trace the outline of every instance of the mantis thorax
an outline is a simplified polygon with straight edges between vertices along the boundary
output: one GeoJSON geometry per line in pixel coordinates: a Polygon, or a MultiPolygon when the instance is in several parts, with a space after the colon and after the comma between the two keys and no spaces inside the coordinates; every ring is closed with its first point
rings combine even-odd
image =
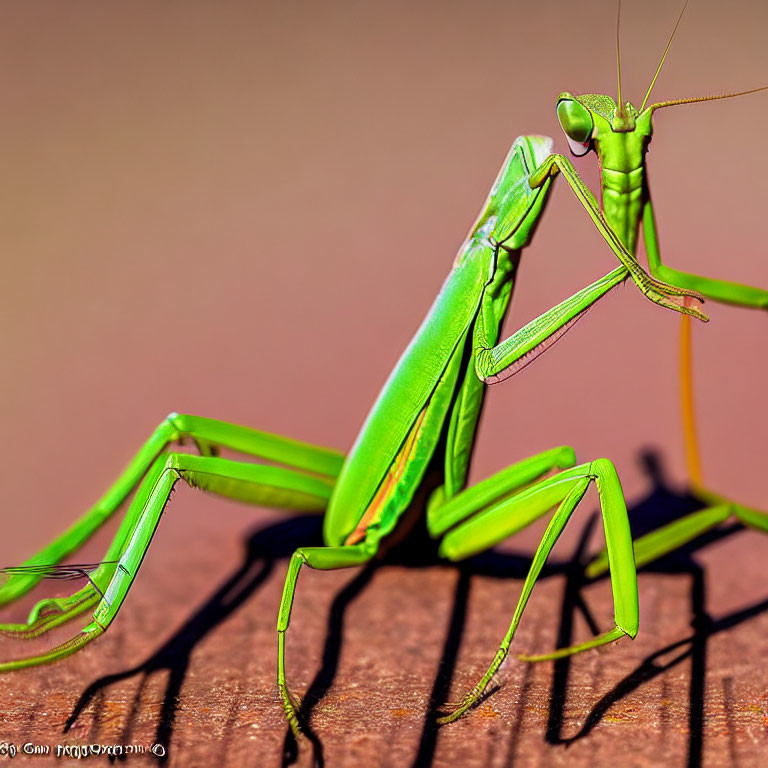
{"type": "Polygon", "coordinates": [[[619,107],[610,96],[599,94],[585,94],[577,97],[565,91],[558,99],[557,114],[572,152],[577,155],[583,155],[592,150],[596,152],[601,174],[601,188],[603,209],[609,223],[631,253],[635,250],[645,185],[645,157],[653,132],[651,107],[640,112],[628,101],[619,107]]]}

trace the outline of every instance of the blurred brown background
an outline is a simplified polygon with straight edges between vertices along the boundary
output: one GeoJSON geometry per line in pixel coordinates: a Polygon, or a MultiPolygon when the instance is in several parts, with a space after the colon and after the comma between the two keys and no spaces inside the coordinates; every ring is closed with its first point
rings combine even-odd
{"type": "MultiPolygon", "coordinates": [[[[432,300],[513,139],[521,133],[548,133],[565,152],[553,108],[559,91],[615,93],[614,2],[405,2],[41,2],[0,7],[1,157],[0,410],[4,522],[0,561],[16,563],[62,529],[100,493],[164,415],[173,410],[216,417],[344,449],[349,446],[384,379],[432,300]]],[[[572,444],[583,461],[605,455],[615,460],[629,499],[641,497],[649,483],[636,458],[641,447],[657,446],[672,482],[686,484],[677,407],[677,316],[648,303],[630,284],[600,304],[565,340],[521,375],[490,392],[472,474],[476,480],[520,458],[561,443],[572,444]]],[[[764,142],[768,95],[758,94],[730,101],[665,110],[658,115],[649,164],[665,262],[669,265],[766,287],[768,280],[764,226],[768,171],[764,142]]],[[[696,390],[705,475],[713,489],[765,508],[766,315],[708,303],[712,323],[695,328],[696,390]]],[[[768,5],[757,0],[736,4],[698,0],[688,9],[653,98],[659,100],[744,89],[768,83],[768,5]]],[[[559,181],[533,246],[525,252],[507,329],[511,330],[612,268],[614,259],[565,185],[559,181]]],[[[212,584],[227,574],[227,555],[253,523],[275,517],[183,491],[175,499],[148,560],[143,590],[158,602],[174,599],[161,588],[166,569],[210,556],[212,584]]],[[[654,1],[624,3],[622,34],[625,94],[639,104],[677,13],[676,4],[654,1]]],[[[760,563],[768,541],[739,533],[727,560],[760,563]]],[[[745,572],[727,608],[764,595],[762,574],[745,572]]],[[[575,162],[594,189],[597,179],[591,155],[575,162]]],[[[206,590],[187,595],[182,586],[180,621],[206,590]]]]}

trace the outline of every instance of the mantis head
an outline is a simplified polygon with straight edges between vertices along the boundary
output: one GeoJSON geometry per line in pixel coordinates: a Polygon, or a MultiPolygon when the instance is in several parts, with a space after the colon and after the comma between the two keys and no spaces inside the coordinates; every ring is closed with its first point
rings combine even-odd
{"type": "Polygon", "coordinates": [[[565,91],[558,96],[557,113],[560,124],[573,155],[581,157],[594,148],[602,165],[614,170],[628,172],[640,166],[653,134],[652,116],[656,110],[667,107],[729,98],[767,90],[768,85],[739,92],[658,102],[645,107],[645,101],[639,111],[628,101],[618,106],[609,95],[595,94],[574,95],[565,91]]]}
{"type": "Polygon", "coordinates": [[[621,169],[609,160],[608,167],[628,171],[639,166],[653,132],[651,117],[655,106],[639,111],[628,101],[618,107],[611,96],[599,94],[587,94],[575,96],[567,91],[558,96],[557,114],[572,154],[581,157],[594,148],[602,162],[609,158],[622,156],[629,162],[628,167],[621,169]]]}
{"type": "Polygon", "coordinates": [[[568,92],[560,93],[557,104],[557,115],[572,153],[577,156],[584,155],[594,148],[602,165],[612,169],[628,172],[641,166],[645,152],[653,134],[652,115],[658,109],[677,105],[730,98],[768,89],[768,86],[732,93],[664,101],[647,105],[651,93],[659,75],[688,2],[684,3],[639,110],[628,101],[622,99],[619,33],[620,11],[621,4],[619,0],[616,37],[618,96],[616,101],[608,95],[590,94],[575,96],[568,92]]]}

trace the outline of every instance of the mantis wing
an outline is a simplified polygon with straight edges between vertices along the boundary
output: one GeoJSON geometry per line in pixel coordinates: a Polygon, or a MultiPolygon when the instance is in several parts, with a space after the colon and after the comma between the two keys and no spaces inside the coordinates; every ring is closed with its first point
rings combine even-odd
{"type": "Polygon", "coordinates": [[[402,444],[446,368],[457,345],[464,336],[478,310],[485,286],[492,280],[495,267],[494,251],[488,246],[477,244],[463,253],[448,276],[423,322],[385,383],[354,444],[341,471],[324,519],[324,537],[330,546],[340,545],[348,533],[354,529],[388,470],[402,444]]]}

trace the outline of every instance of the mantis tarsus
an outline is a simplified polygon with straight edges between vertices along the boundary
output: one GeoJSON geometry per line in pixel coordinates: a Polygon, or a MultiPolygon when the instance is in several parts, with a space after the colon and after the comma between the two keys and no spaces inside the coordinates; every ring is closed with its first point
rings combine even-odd
{"type": "MultiPolygon", "coordinates": [[[[101,602],[101,614],[96,614],[105,626],[114,616],[125,593],[119,594],[133,576],[155,525],[132,527],[144,504],[156,504],[180,477],[198,486],[266,504],[270,503],[295,509],[324,508],[335,479],[342,471],[342,458],[339,454],[241,428],[192,417],[172,417],[162,425],[115,488],[92,513],[87,524],[82,526],[57,548],[53,545],[38,555],[34,561],[44,566],[55,562],[74,548],[90,527],[96,527],[146,471],[144,483],[113,545],[113,553],[125,558],[120,564],[109,562],[115,558],[108,554],[103,564],[91,576],[95,587],[87,587],[73,598],[43,604],[29,619],[35,630],[43,631],[101,602]],[[219,444],[259,456],[307,473],[229,462],[212,456],[214,446],[219,444]],[[193,436],[200,448],[201,457],[178,455],[169,458],[164,452],[168,442],[183,435],[193,436]],[[114,575],[116,587],[106,585],[114,575]],[[129,540],[131,553],[122,550],[129,540]],[[152,464],[153,458],[161,455],[162,459],[152,464]],[[263,486],[256,489],[256,481],[263,486]]],[[[523,247],[532,220],[514,218],[514,207],[510,212],[510,225],[520,236],[507,239],[494,228],[484,231],[474,244],[482,254],[484,268],[494,270],[493,279],[482,285],[482,297],[475,294],[476,305],[464,307],[466,328],[452,327],[460,340],[453,339],[454,349],[461,342],[477,341],[475,361],[482,372],[497,375],[497,367],[507,362],[514,363],[531,349],[516,342],[526,339],[531,346],[544,345],[582,309],[627,276],[628,269],[640,286],[661,303],[672,303],[674,308],[694,312],[693,308],[685,306],[685,292],[670,290],[648,279],[616,241],[612,242],[615,252],[624,260],[625,265],[532,324],[508,346],[491,348],[507,301],[514,269],[505,247],[523,247]],[[496,252],[500,258],[492,265],[491,255],[502,238],[505,244],[496,252]]],[[[509,493],[499,489],[535,479],[544,469],[572,464],[575,459],[567,449],[547,453],[514,467],[471,489],[463,496],[457,495],[464,482],[474,423],[469,417],[466,422],[451,420],[453,432],[461,429],[470,439],[463,455],[456,453],[443,494],[434,496],[429,511],[432,530],[437,534],[445,530],[445,553],[458,558],[474,547],[488,546],[471,539],[470,525],[449,531],[448,514],[460,515],[462,503],[481,503],[483,494],[509,493]]],[[[559,476],[562,485],[546,480],[533,492],[504,500],[504,510],[499,503],[498,516],[517,510],[521,516],[515,524],[519,529],[536,512],[543,512],[563,497],[556,517],[559,525],[564,523],[591,478],[602,484],[607,507],[611,507],[612,523],[620,526],[623,502],[610,465],[602,460],[589,466],[567,470],[559,476]]],[[[329,543],[336,543],[335,553],[323,550],[310,554],[318,567],[340,567],[357,564],[371,554],[358,545],[342,548],[337,545],[355,536],[363,511],[344,510],[340,521],[340,501],[336,501],[336,519],[329,515],[326,529],[329,543]]],[[[447,374],[439,378],[442,396],[452,386],[449,381],[463,382],[461,394],[474,407],[478,406],[482,387],[465,365],[470,362],[454,351],[445,352],[447,374]]],[[[40,576],[31,571],[15,573],[5,586],[3,598],[10,599],[24,591],[40,576]]],[[[431,416],[422,409],[408,417],[412,421],[402,427],[407,432],[414,424],[414,452],[423,444],[431,416]]],[[[539,171],[537,176],[542,204],[550,182],[547,174],[563,171],[577,179],[571,167],[562,158],[539,171]]],[[[614,544],[623,578],[632,581],[631,555],[627,555],[627,532],[623,528],[615,533],[623,541],[623,551],[614,538],[614,544]]],[[[633,634],[631,583],[622,585],[623,606],[617,606],[617,615],[624,617],[622,631],[633,634]]],[[[530,165],[539,165],[547,145],[534,139],[528,146],[520,144],[518,158],[527,158],[530,165]]],[[[72,652],[101,631],[92,625],[93,631],[62,647],[50,657],[32,661],[51,660],[72,652]]],[[[366,476],[368,486],[374,486],[386,475],[399,444],[388,459],[379,457],[374,468],[380,477],[366,476]]],[[[489,273],[471,273],[464,271],[476,287],[482,279],[491,277],[489,273]]],[[[488,526],[486,532],[493,539],[511,533],[488,526]]],[[[546,542],[537,554],[539,566],[551,543],[546,542]]],[[[291,574],[295,576],[303,560],[300,556],[293,561],[291,574]]],[[[397,496],[398,482],[393,482],[387,501],[397,496]]],[[[524,588],[524,597],[530,592],[535,576],[530,576],[524,588]]],[[[287,691],[283,688],[289,716],[292,708],[287,691]]],[[[370,468],[359,461],[353,466],[363,472],[370,468]]],[[[370,536],[374,544],[383,533],[381,527],[375,535],[370,536]]],[[[281,621],[287,626],[288,610],[281,612],[281,621]]],[[[443,416],[454,403],[442,403],[443,416]]],[[[465,701],[464,710],[475,700],[476,696],[465,701]]],[[[525,603],[522,597],[515,620],[525,603]]],[[[347,479],[345,487],[348,494],[352,483],[347,479]]],[[[500,227],[505,223],[499,218],[494,224],[500,227]]],[[[610,229],[602,233],[611,240],[610,229]]],[[[429,398],[430,408],[435,401],[434,396],[429,398]]],[[[434,428],[435,439],[441,430],[434,428]]],[[[343,498],[340,490],[333,492],[343,498]]],[[[440,421],[439,413],[433,419],[440,421]]]]}

